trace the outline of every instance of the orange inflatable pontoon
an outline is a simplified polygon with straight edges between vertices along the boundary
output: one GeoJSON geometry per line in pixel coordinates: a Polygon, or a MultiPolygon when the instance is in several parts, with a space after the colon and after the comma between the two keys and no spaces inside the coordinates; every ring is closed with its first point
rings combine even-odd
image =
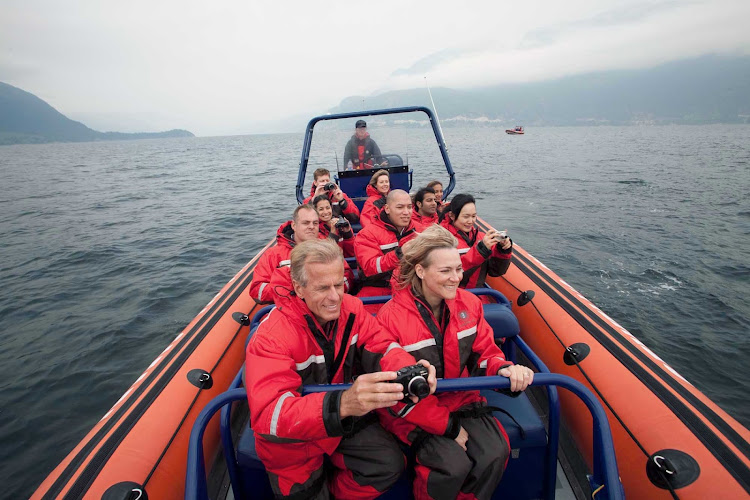
{"type": "MultiPolygon", "coordinates": [[[[511,300],[522,339],[552,372],[573,377],[596,394],[606,411],[614,439],[614,448],[625,496],[635,499],[747,499],[750,491],[750,432],[710,400],[637,339],[522,248],[514,243],[512,264],[506,274],[486,282],[511,300]]],[[[272,241],[253,258],[167,347],[38,488],[32,499],[178,499],[184,497],[189,435],[199,413],[216,396],[225,392],[243,364],[245,342],[250,330],[249,319],[259,308],[247,294],[255,265],[272,241]]],[[[566,456],[580,456],[583,469],[593,467],[592,418],[582,403],[565,391],[560,391],[564,436],[559,450],[566,456]]],[[[297,185],[297,198],[301,203],[314,126],[320,121],[412,112],[426,112],[449,175],[446,197],[456,183],[442,136],[430,109],[416,107],[321,116],[310,121],[306,133],[297,185]]],[[[204,460],[221,498],[228,495],[227,466],[216,460],[219,448],[218,418],[214,418],[206,430],[204,460]]],[[[339,171],[339,187],[360,204],[370,172],[364,171],[339,171]]],[[[389,155],[386,164],[391,176],[391,187],[411,188],[411,171],[399,155],[389,155]]],[[[607,492],[593,491],[594,498],[608,497],[607,492]]],[[[480,219],[478,225],[484,232],[490,227],[480,219]]],[[[554,498],[554,491],[547,491],[547,498],[554,498]]],[[[545,417],[543,407],[536,412],[545,417]]]]}

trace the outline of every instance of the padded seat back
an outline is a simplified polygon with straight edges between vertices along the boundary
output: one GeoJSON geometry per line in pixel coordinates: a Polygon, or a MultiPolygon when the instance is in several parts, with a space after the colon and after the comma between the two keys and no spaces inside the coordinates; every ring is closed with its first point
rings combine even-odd
{"type": "Polygon", "coordinates": [[[255,447],[255,438],[254,433],[250,427],[246,426],[242,432],[236,448],[236,457],[240,472],[243,490],[254,499],[273,499],[273,494],[269,479],[264,466],[258,457],[255,447]]]}
{"type": "Polygon", "coordinates": [[[515,337],[520,333],[520,326],[517,319],[512,311],[509,303],[494,303],[490,304],[484,304],[484,316],[487,321],[494,330],[494,335],[496,339],[503,339],[515,337]]]}
{"type": "Polygon", "coordinates": [[[481,395],[485,397],[488,405],[501,408],[509,413],[517,421],[515,422],[507,415],[501,412],[494,412],[494,416],[501,422],[509,437],[511,448],[516,449],[535,447],[546,447],[547,437],[545,425],[524,392],[515,398],[492,390],[482,390],[481,395]]]}
{"type": "MultiPolygon", "coordinates": [[[[373,174],[380,169],[364,169],[360,170],[350,170],[338,172],[336,179],[341,190],[345,193],[353,200],[357,207],[361,210],[368,197],[366,192],[366,188],[373,174]]],[[[410,188],[408,166],[390,166],[385,168],[389,173],[391,189],[402,189],[409,192],[410,188]]],[[[385,155],[390,158],[392,155],[385,155]]]]}

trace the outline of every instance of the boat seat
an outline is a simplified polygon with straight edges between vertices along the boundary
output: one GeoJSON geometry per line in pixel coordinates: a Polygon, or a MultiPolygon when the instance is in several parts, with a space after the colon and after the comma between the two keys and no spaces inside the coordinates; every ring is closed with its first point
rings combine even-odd
{"type": "Polygon", "coordinates": [[[515,397],[490,390],[485,390],[480,392],[487,400],[487,404],[501,408],[512,415],[516,423],[507,415],[498,411],[493,413],[503,426],[510,442],[511,454],[501,482],[492,498],[499,499],[516,498],[520,499],[544,497],[544,478],[547,453],[547,431],[542,420],[537,413],[525,393],[515,397]]]}
{"type": "Polygon", "coordinates": [[[511,309],[510,302],[506,303],[498,303],[484,304],[484,316],[489,325],[493,328],[495,339],[505,339],[517,336],[520,332],[520,326],[517,319],[511,309]]]}
{"type": "Polygon", "coordinates": [[[241,480],[243,484],[243,491],[248,492],[253,492],[252,498],[268,499],[273,498],[271,486],[264,466],[257,455],[255,447],[255,438],[254,433],[250,427],[246,426],[241,434],[236,446],[236,457],[239,468],[241,472],[241,480]]]}
{"type": "MultiPolygon", "coordinates": [[[[492,499],[505,499],[510,498],[519,499],[542,498],[544,494],[544,482],[540,478],[544,478],[546,467],[548,438],[545,424],[534,408],[526,394],[522,393],[516,397],[490,390],[485,390],[480,393],[487,399],[488,405],[501,408],[509,413],[513,419],[502,412],[497,411],[492,414],[500,421],[507,433],[512,451],[502,480],[492,499]]],[[[512,339],[520,334],[520,326],[512,310],[512,303],[506,299],[497,303],[483,304],[485,318],[493,329],[496,341],[512,339]]],[[[502,346],[507,359],[515,360],[515,342],[504,342],[502,346]]]]}
{"type": "MultiPolygon", "coordinates": [[[[366,192],[366,188],[370,180],[373,173],[381,169],[364,169],[360,170],[353,170],[341,171],[334,177],[342,191],[350,197],[357,207],[361,210],[368,197],[366,192]]],[[[407,166],[400,160],[398,165],[390,165],[382,169],[389,171],[391,189],[402,189],[409,192],[412,184],[412,175],[407,166]]],[[[396,162],[395,155],[383,155],[391,161],[396,162]]]]}
{"type": "Polygon", "coordinates": [[[538,415],[526,394],[522,394],[516,397],[490,390],[484,390],[480,393],[487,399],[488,405],[504,409],[518,422],[516,423],[507,415],[501,412],[493,412],[494,416],[500,421],[507,433],[513,450],[534,447],[545,447],[547,443],[547,435],[544,423],[538,415]],[[524,429],[522,434],[520,426],[524,429]]]}

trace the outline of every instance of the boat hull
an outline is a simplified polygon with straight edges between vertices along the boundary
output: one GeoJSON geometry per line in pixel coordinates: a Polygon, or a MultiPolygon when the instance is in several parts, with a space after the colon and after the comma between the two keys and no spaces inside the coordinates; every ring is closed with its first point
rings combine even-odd
{"type": "MultiPolygon", "coordinates": [[[[258,257],[272,245],[272,241],[230,281],[167,347],[38,488],[31,498],[103,498],[104,493],[145,486],[149,499],[176,499],[184,497],[184,483],[188,442],[193,423],[201,409],[213,398],[227,389],[244,361],[244,346],[250,327],[239,324],[232,316],[235,312],[252,315],[257,306],[247,292],[258,257]],[[210,373],[210,382],[200,382],[200,372],[210,373]]],[[[218,418],[206,432],[206,456],[209,464],[217,450],[219,439],[218,418]]]]}
{"type": "MultiPolygon", "coordinates": [[[[648,476],[647,465],[651,456],[675,456],[663,450],[677,450],[689,456],[697,464],[696,478],[676,491],[680,499],[729,498],[746,498],[748,473],[747,445],[750,432],[705,396],[624,328],[613,320],[522,248],[514,243],[513,263],[504,277],[488,278],[488,284],[515,302],[522,291],[534,290],[533,301],[522,306],[515,303],[513,310],[519,321],[522,337],[552,371],[575,378],[597,393],[607,411],[614,438],[618,463],[626,495],[630,498],[672,498],[669,491],[654,484],[648,476]],[[575,345],[579,353],[577,366],[569,353],[566,361],[566,347],[575,345]]],[[[591,422],[588,413],[578,399],[561,390],[560,398],[564,419],[589,465],[592,459],[591,422]]],[[[480,220],[479,225],[485,231],[491,226],[480,220]]]]}
{"type": "MultiPolygon", "coordinates": [[[[631,498],[672,498],[667,490],[654,485],[647,475],[648,457],[664,450],[679,450],[693,459],[699,468],[696,479],[676,491],[680,499],[739,498],[747,497],[747,430],[697,390],[644,345],[516,243],[512,265],[505,276],[487,279],[489,284],[515,302],[522,291],[534,290],[533,302],[513,308],[521,326],[521,336],[553,372],[571,376],[595,391],[603,402],[613,431],[618,462],[626,495],[631,498]],[[565,363],[566,346],[586,343],[589,353],[575,365],[565,363]]],[[[148,498],[183,498],[188,436],[196,416],[208,401],[225,390],[243,363],[248,327],[239,325],[232,317],[233,312],[251,313],[257,309],[247,292],[256,262],[272,241],[222,289],[173,342],[168,346],[92,430],[39,487],[32,498],[100,498],[113,488],[142,487],[145,481],[148,498]],[[213,387],[200,389],[187,379],[192,370],[210,371],[213,387]]],[[[578,399],[560,391],[564,421],[590,466],[592,462],[591,416],[578,399]]],[[[218,448],[218,422],[211,423],[204,439],[206,464],[211,462],[218,448]]],[[[479,219],[479,226],[486,231],[490,226],[479,219]]]]}

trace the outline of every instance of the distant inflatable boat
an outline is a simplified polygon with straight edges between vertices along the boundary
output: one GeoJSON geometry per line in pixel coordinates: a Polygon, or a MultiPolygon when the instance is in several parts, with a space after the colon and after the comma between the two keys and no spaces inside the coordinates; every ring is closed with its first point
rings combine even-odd
{"type": "Polygon", "coordinates": [[[522,126],[517,126],[512,129],[507,129],[505,130],[506,134],[513,135],[523,135],[524,133],[524,127],[522,126]]]}
{"type": "MultiPolygon", "coordinates": [[[[710,400],[638,340],[515,242],[511,267],[505,275],[487,280],[489,287],[474,293],[493,296],[499,302],[485,306],[485,315],[509,359],[518,359],[535,367],[534,387],[515,399],[486,389],[502,386],[502,377],[479,377],[439,381],[443,390],[483,389],[493,405],[505,409],[512,417],[496,414],[508,432],[513,452],[495,498],[552,499],[564,489],[567,497],[605,499],[740,499],[750,495],[750,432],[710,400]],[[554,384],[566,388],[558,396],[554,384]]],[[[39,487],[32,498],[153,499],[272,498],[265,471],[255,452],[254,435],[248,424],[246,395],[241,380],[246,340],[271,307],[257,306],[247,294],[257,260],[273,245],[273,238],[211,301],[167,347],[39,487]]],[[[352,119],[404,113],[427,113],[449,178],[444,197],[455,188],[455,175],[436,119],[428,108],[414,107],[313,117],[306,130],[296,189],[296,200],[302,203],[314,129],[329,120],[348,120],[344,125],[331,127],[332,133],[353,129],[352,119]]],[[[337,183],[360,206],[371,171],[338,171],[337,183]]],[[[411,190],[412,170],[396,155],[387,156],[392,188],[411,190]]],[[[411,498],[408,475],[386,494],[389,498],[411,498]]],[[[307,387],[307,391],[329,390],[331,386],[307,387]]],[[[486,232],[491,226],[480,219],[477,225],[486,232]]]]}

